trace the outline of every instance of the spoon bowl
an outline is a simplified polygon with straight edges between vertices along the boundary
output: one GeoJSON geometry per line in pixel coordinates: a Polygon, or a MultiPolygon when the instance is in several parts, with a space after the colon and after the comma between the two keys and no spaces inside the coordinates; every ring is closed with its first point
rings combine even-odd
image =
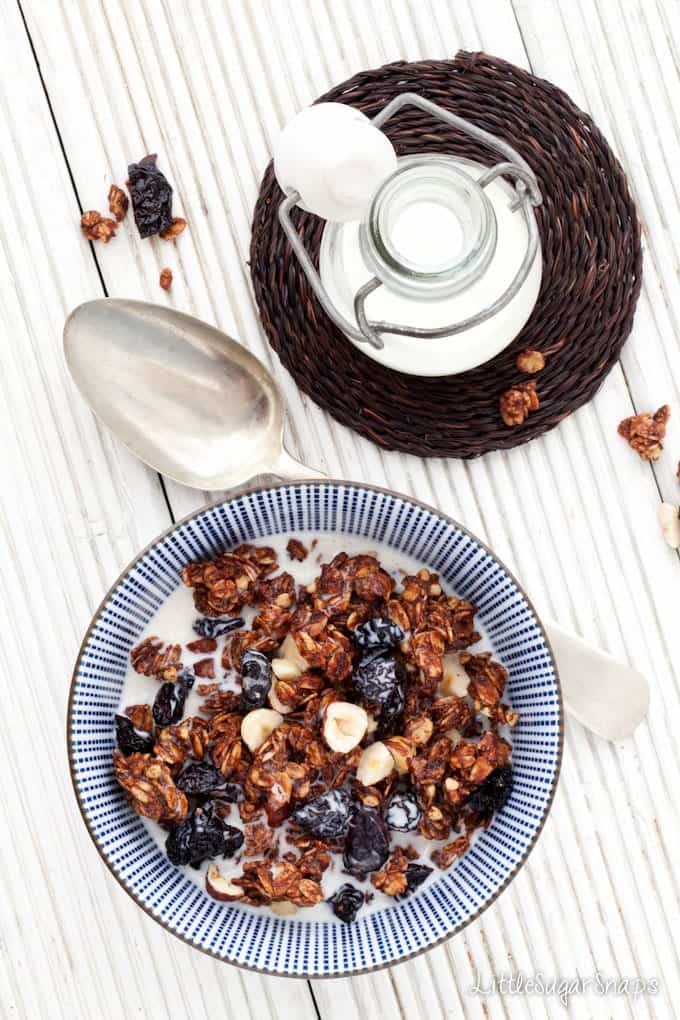
{"type": "Polygon", "coordinates": [[[64,328],[64,348],[67,364],[78,389],[97,415],[137,457],[161,473],[185,485],[206,490],[221,490],[240,485],[259,474],[270,473],[283,477],[309,477],[317,474],[293,459],[282,446],[285,409],[276,383],[264,365],[237,342],[208,323],[163,306],[128,299],[100,299],[80,305],[69,315],[64,328]]]}

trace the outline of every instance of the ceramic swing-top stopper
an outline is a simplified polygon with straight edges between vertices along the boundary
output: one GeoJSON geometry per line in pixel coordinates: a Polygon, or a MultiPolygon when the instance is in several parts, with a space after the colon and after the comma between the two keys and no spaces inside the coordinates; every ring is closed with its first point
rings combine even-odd
{"type": "Polygon", "coordinates": [[[329,221],[342,222],[362,219],[377,188],[397,168],[397,157],[391,142],[363,113],[341,103],[321,103],[302,110],[284,127],[274,151],[274,167],[277,180],[284,192],[297,191],[301,197],[297,205],[329,221]]]}

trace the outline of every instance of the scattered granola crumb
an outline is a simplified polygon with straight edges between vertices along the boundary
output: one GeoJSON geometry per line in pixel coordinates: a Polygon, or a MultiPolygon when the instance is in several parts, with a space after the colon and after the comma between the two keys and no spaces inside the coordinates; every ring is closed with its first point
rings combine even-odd
{"type": "Polygon", "coordinates": [[[534,380],[509,388],[500,398],[500,411],[502,419],[507,426],[515,426],[523,423],[530,412],[538,409],[540,405],[538,396],[536,392],[536,384],[534,380]]]}
{"type": "Polygon", "coordinates": [[[116,221],[109,218],[104,218],[97,210],[91,210],[82,214],[81,219],[81,228],[84,235],[89,241],[101,240],[106,244],[116,233],[117,225],[116,221]]]}
{"type": "Polygon", "coordinates": [[[664,538],[666,542],[671,548],[676,549],[680,548],[680,510],[676,505],[665,503],[660,503],[658,510],[658,516],[664,538]]]}
{"type": "Polygon", "coordinates": [[[663,449],[663,440],[665,436],[667,423],[670,417],[670,409],[667,405],[663,405],[653,414],[646,412],[626,418],[619,423],[618,432],[640,456],[645,461],[657,461],[663,449]]]}
{"type": "Polygon", "coordinates": [[[161,270],[159,281],[161,288],[165,290],[169,290],[172,284],[173,278],[173,271],[168,267],[166,267],[161,270]]]}
{"type": "Polygon", "coordinates": [[[517,369],[525,373],[532,374],[540,372],[545,366],[545,357],[540,351],[528,349],[518,355],[516,361],[517,369]]]}
{"type": "Polygon", "coordinates": [[[676,472],[676,476],[680,482],[680,461],[678,461],[677,469],[676,472]]]}
{"type": "Polygon", "coordinates": [[[111,213],[115,216],[116,221],[121,222],[126,215],[129,205],[129,199],[123,190],[115,184],[111,184],[108,195],[109,209],[111,213]]]}
{"type": "Polygon", "coordinates": [[[291,560],[296,560],[301,562],[305,560],[308,554],[308,549],[302,542],[295,538],[291,538],[288,543],[286,549],[291,560]]]}
{"type": "Polygon", "coordinates": [[[169,227],[164,231],[160,232],[159,236],[163,239],[170,240],[174,239],[183,232],[187,225],[186,220],[180,217],[174,217],[169,227]]]}

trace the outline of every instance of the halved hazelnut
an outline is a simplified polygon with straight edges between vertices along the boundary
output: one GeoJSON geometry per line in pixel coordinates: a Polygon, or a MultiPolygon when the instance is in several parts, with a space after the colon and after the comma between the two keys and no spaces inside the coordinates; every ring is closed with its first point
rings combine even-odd
{"type": "Polygon", "coordinates": [[[363,751],[357,767],[356,777],[363,786],[372,786],[389,776],[395,767],[395,762],[388,748],[385,743],[378,741],[368,747],[363,751]]]}
{"type": "Polygon", "coordinates": [[[448,653],[443,656],[442,664],[443,668],[443,678],[440,685],[440,692],[445,696],[455,695],[459,697],[463,697],[467,694],[470,678],[461,663],[457,653],[448,653]]]}
{"type": "Polygon", "coordinates": [[[283,680],[293,680],[298,678],[301,674],[297,665],[289,659],[283,658],[274,658],[271,663],[273,672],[278,679],[283,680]]]}
{"type": "Polygon", "coordinates": [[[662,530],[663,536],[666,542],[671,548],[676,549],[680,548],[680,511],[678,507],[668,503],[660,503],[658,510],[658,517],[662,530]]]}
{"type": "Polygon", "coordinates": [[[272,668],[279,678],[289,680],[295,679],[305,672],[309,669],[309,665],[300,652],[292,634],[288,634],[282,643],[278,651],[278,657],[272,661],[272,668]],[[285,675],[281,675],[277,670],[282,670],[285,675]],[[282,665],[285,661],[286,665],[282,665]]]}
{"type": "Polygon", "coordinates": [[[206,891],[215,899],[221,901],[234,901],[240,899],[244,894],[244,890],[239,886],[234,885],[229,879],[222,875],[216,864],[210,864],[206,873],[206,891]]]}
{"type": "Polygon", "coordinates": [[[323,725],[323,734],[327,744],[335,752],[346,753],[354,749],[361,741],[366,734],[368,723],[368,715],[362,707],[348,702],[336,701],[329,704],[325,711],[323,725]]]}
{"type": "Polygon", "coordinates": [[[259,708],[248,713],[243,719],[241,726],[241,737],[250,751],[254,752],[264,743],[275,729],[283,723],[283,715],[271,709],[259,708]]]}

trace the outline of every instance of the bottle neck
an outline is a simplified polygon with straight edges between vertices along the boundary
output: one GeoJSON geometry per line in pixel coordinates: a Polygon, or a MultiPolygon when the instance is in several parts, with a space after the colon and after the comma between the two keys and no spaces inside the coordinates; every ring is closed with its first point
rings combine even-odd
{"type": "Polygon", "coordinates": [[[384,285],[414,298],[439,298],[463,291],[479,279],[488,266],[496,248],[497,228],[494,210],[483,189],[452,158],[431,154],[401,157],[397,170],[387,178],[372,200],[366,220],[360,227],[361,251],[367,265],[384,285]]]}

